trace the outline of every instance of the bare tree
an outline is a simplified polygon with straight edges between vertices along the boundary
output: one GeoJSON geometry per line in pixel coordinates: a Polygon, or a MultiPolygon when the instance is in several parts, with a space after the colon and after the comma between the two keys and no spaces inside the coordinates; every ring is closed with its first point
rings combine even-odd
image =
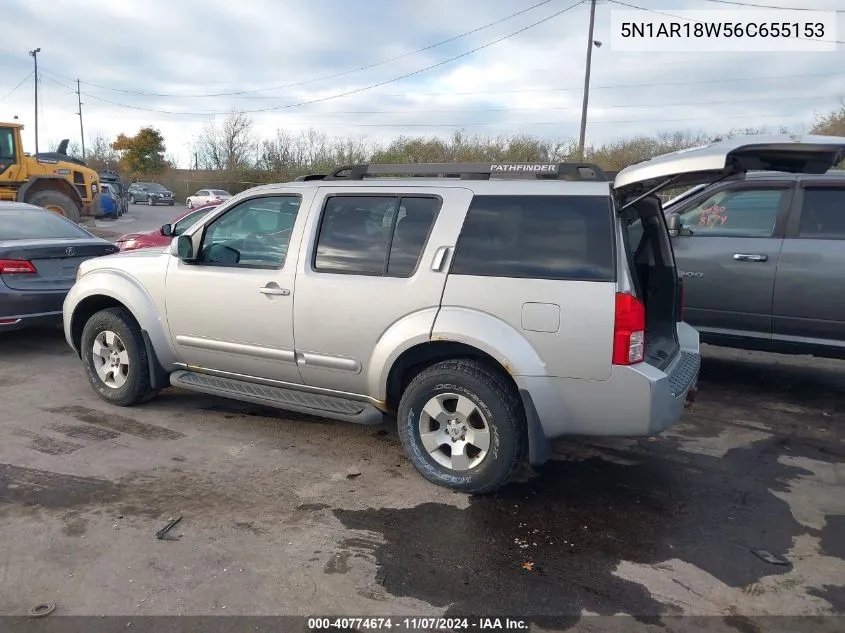
{"type": "MultiPolygon", "coordinates": [[[[66,152],[68,156],[81,158],[81,146],[78,141],[72,140],[74,141],[69,141],[66,152]]],[[[48,152],[55,152],[57,151],[62,140],[51,139],[47,142],[48,152]]]]}
{"type": "Polygon", "coordinates": [[[119,152],[113,149],[112,145],[113,141],[108,139],[104,133],[98,131],[93,133],[86,142],[86,163],[93,169],[101,170],[106,169],[116,169],[118,165],[120,158],[119,152]]]}
{"type": "Polygon", "coordinates": [[[222,123],[212,122],[205,127],[194,145],[194,149],[198,166],[203,169],[224,170],[231,170],[248,167],[254,160],[257,144],[253,131],[253,121],[244,113],[232,108],[222,123]]]}

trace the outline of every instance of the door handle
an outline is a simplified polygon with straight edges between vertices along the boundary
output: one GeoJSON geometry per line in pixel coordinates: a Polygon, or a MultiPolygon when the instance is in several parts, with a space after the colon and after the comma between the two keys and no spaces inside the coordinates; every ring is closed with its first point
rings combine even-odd
{"type": "Polygon", "coordinates": [[[733,259],[737,261],[756,262],[765,262],[768,260],[768,256],[765,254],[748,254],[738,253],[733,255],[733,259]]]}
{"type": "Polygon", "coordinates": [[[290,290],[281,288],[275,284],[269,285],[259,288],[259,292],[266,295],[277,296],[287,296],[290,294],[290,290]]]}
{"type": "Polygon", "coordinates": [[[431,270],[435,272],[441,272],[452,248],[448,246],[440,246],[437,250],[432,261],[431,270]]]}

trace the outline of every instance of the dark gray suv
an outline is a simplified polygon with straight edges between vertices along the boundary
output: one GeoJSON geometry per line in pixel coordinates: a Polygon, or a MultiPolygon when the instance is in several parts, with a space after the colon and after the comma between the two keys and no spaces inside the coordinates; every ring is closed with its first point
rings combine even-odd
{"type": "Polygon", "coordinates": [[[141,182],[137,182],[130,185],[128,189],[129,203],[136,204],[145,202],[151,206],[158,204],[173,206],[175,202],[173,193],[158,183],[141,182]]]}
{"type": "Polygon", "coordinates": [[[703,342],[732,347],[838,358],[845,358],[845,224],[845,171],[831,171],[824,174],[795,174],[775,172],[748,172],[679,198],[665,209],[678,268],[684,282],[685,320],[699,330],[703,342]]]}

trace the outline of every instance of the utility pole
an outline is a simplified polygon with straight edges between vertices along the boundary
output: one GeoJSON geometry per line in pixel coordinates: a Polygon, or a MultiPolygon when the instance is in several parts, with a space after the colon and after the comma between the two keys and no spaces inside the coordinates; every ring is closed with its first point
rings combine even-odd
{"type": "Polygon", "coordinates": [[[34,58],[34,74],[35,82],[34,80],[35,90],[34,94],[35,98],[35,153],[39,153],[38,130],[38,78],[37,55],[41,51],[40,47],[28,52],[34,58]]]}
{"type": "Polygon", "coordinates": [[[77,79],[78,110],[77,114],[79,115],[80,128],[81,144],[82,152],[82,159],[84,162],[86,158],[84,134],[82,111],[82,107],[80,85],[80,81],[81,80],[77,79]]]}
{"type": "Polygon", "coordinates": [[[578,152],[579,160],[583,160],[584,156],[585,139],[590,80],[592,49],[594,45],[599,45],[594,42],[593,36],[594,32],[594,21],[596,4],[596,0],[591,0],[591,4],[587,46],[584,88],[580,129],[578,152]]]}

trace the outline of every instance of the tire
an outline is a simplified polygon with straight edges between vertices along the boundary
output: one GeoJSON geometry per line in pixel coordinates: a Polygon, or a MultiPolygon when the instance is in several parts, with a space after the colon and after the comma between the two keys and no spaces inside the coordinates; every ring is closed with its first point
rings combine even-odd
{"type": "Polygon", "coordinates": [[[45,208],[74,222],[79,223],[81,219],[80,210],[73,199],[61,192],[52,190],[43,190],[35,193],[25,202],[45,208]]]}
{"type": "Polygon", "coordinates": [[[154,200],[152,196],[148,196],[147,201],[148,205],[151,206],[155,206],[155,204],[154,200]]]}
{"type": "Polygon", "coordinates": [[[422,476],[432,483],[466,493],[483,494],[495,491],[510,479],[526,455],[526,434],[525,413],[516,390],[501,374],[482,362],[462,359],[440,362],[427,368],[414,377],[402,394],[398,411],[398,431],[404,450],[422,476]],[[472,406],[468,419],[457,415],[458,423],[451,427],[453,433],[469,435],[468,430],[472,432],[476,443],[484,445],[480,428],[482,421],[487,429],[487,449],[485,455],[468,439],[463,446],[464,464],[458,464],[441,449],[447,445],[450,451],[461,444],[441,442],[435,453],[426,448],[421,435],[423,428],[443,435],[440,440],[452,438],[445,424],[438,424],[424,413],[422,408],[439,397],[444,401],[443,412],[456,411],[449,404],[453,399],[463,411],[472,406]],[[456,464],[458,468],[449,467],[443,460],[456,464]]]}
{"type": "Polygon", "coordinates": [[[191,199],[189,198],[186,202],[186,207],[189,209],[193,209],[193,203],[191,199]]]}
{"type": "Polygon", "coordinates": [[[131,313],[124,308],[110,308],[95,313],[84,325],[81,341],[82,358],[88,379],[92,386],[105,401],[118,406],[129,406],[145,402],[156,396],[158,392],[151,387],[150,374],[147,354],[140,328],[131,313]],[[115,350],[125,351],[125,356],[116,358],[116,366],[112,367],[109,360],[108,347],[101,347],[104,343],[115,350]],[[99,355],[95,353],[95,341],[100,351],[99,355]]]}
{"type": "Polygon", "coordinates": [[[173,207],[175,205],[175,201],[172,201],[168,203],[168,207],[169,206],[173,207]]]}
{"type": "Polygon", "coordinates": [[[134,196],[135,195],[130,195],[129,198],[129,203],[132,204],[136,204],[136,200],[134,196]]]}

